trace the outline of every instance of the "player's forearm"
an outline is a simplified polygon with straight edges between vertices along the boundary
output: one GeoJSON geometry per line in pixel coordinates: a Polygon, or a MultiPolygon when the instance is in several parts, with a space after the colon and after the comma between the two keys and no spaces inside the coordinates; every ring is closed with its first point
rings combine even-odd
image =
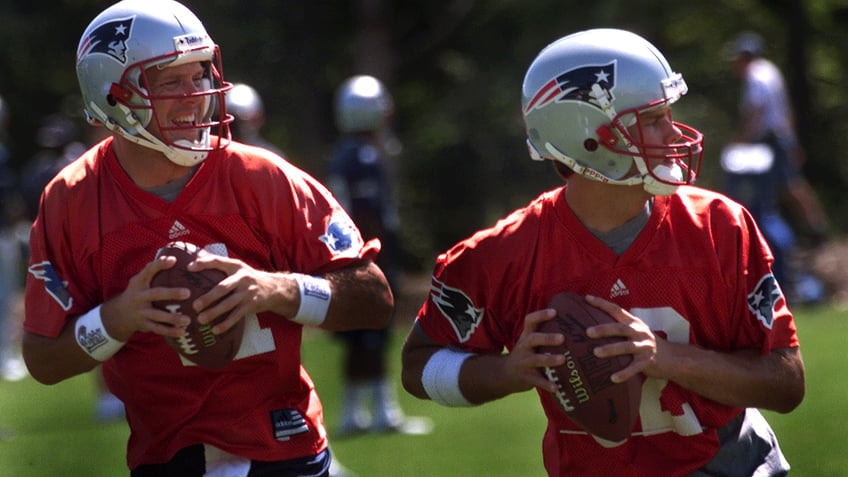
{"type": "Polygon", "coordinates": [[[476,355],[465,362],[460,374],[459,384],[463,394],[469,401],[475,404],[481,404],[503,398],[511,394],[528,390],[530,387],[517,382],[509,378],[508,374],[504,367],[507,355],[476,355]]]}
{"type": "Polygon", "coordinates": [[[672,359],[665,359],[657,377],[664,377],[700,395],[726,405],[742,407],[754,407],[787,413],[799,405],[804,396],[804,367],[797,349],[774,350],[771,354],[764,356],[757,350],[747,350],[730,353],[707,350],[693,346],[667,343],[672,359]]]}
{"type": "Polygon", "coordinates": [[[42,384],[55,384],[88,371],[100,364],[83,351],[76,342],[74,325],[69,323],[58,338],[51,338],[25,332],[22,339],[22,350],[24,359],[31,376],[42,384]]]}
{"type": "Polygon", "coordinates": [[[386,278],[378,266],[371,261],[360,266],[350,267],[329,273],[324,277],[330,282],[332,289],[332,299],[329,305],[326,318],[320,328],[332,331],[356,329],[377,329],[387,326],[391,318],[394,305],[394,299],[386,278]]]}
{"type": "MultiPolygon", "coordinates": [[[[502,367],[504,357],[493,355],[472,355],[462,363],[459,369],[457,385],[463,397],[471,404],[480,404],[499,399],[512,393],[525,389],[514,389],[509,386],[510,381],[504,378],[502,367]]],[[[430,362],[434,354],[443,348],[436,345],[425,344],[413,332],[407,339],[402,355],[402,383],[405,390],[420,399],[432,399],[423,382],[424,369],[430,362]]]]}

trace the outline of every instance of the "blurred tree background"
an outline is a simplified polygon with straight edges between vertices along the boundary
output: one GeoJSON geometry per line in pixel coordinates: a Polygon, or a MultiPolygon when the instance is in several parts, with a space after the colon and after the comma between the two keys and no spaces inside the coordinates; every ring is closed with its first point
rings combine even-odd
{"type": "MultiPolygon", "coordinates": [[[[767,54],[786,74],[808,159],[804,169],[830,214],[834,234],[842,234],[848,224],[841,193],[848,187],[848,166],[842,147],[848,136],[848,95],[846,89],[848,30],[848,0],[651,0],[606,0],[602,2],[502,0],[187,0],[222,50],[225,79],[249,83],[262,93],[268,116],[265,135],[285,151],[288,159],[322,180],[336,132],[332,120],[333,91],[342,80],[355,73],[375,74],[387,83],[397,104],[396,131],[405,147],[399,164],[401,215],[409,268],[430,269],[434,254],[560,183],[549,165],[531,161],[526,152],[520,109],[520,88],[526,68],[544,46],[567,33],[600,26],[631,29],[655,43],[687,81],[691,92],[675,107],[676,119],[699,128],[708,138],[699,186],[718,189],[718,155],[735,122],[738,85],[723,54],[724,45],[742,30],[755,30],[767,40],[767,54]]],[[[0,4],[0,94],[6,98],[12,112],[8,144],[19,168],[36,153],[35,130],[44,116],[61,110],[83,121],[73,61],[79,37],[91,19],[111,2],[99,0],[6,0],[0,4]]]]}

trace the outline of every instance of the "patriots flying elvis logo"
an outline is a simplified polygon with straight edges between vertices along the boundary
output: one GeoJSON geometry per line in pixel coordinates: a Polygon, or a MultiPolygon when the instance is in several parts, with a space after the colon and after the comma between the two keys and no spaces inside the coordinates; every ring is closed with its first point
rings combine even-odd
{"type": "Polygon", "coordinates": [[[774,318],[774,308],[782,296],[782,292],[775,278],[772,274],[767,274],[761,278],[753,292],[747,296],[748,308],[766,328],[772,329],[774,318]]]}
{"type": "Polygon", "coordinates": [[[532,111],[543,107],[550,103],[568,100],[584,102],[593,105],[604,111],[613,99],[612,91],[615,86],[615,78],[616,62],[613,61],[605,65],[590,65],[579,67],[565,72],[552,79],[539,89],[525,107],[524,111],[525,115],[532,111]]]}
{"type": "Polygon", "coordinates": [[[93,30],[83,41],[80,45],[77,55],[77,61],[88,55],[97,53],[109,55],[122,64],[126,64],[127,40],[130,38],[134,16],[126,18],[115,20],[104,23],[93,30]]]}
{"type": "Polygon", "coordinates": [[[319,240],[325,244],[334,255],[341,255],[354,257],[357,256],[363,245],[362,239],[358,232],[356,227],[350,218],[345,214],[336,212],[332,216],[325,229],[325,233],[319,236],[319,240]]]}
{"type": "Polygon", "coordinates": [[[448,286],[434,277],[431,283],[431,291],[430,296],[436,306],[451,324],[455,331],[460,342],[464,342],[468,340],[476,327],[481,323],[484,312],[483,308],[479,308],[475,307],[472,301],[462,290],[448,286]]]}
{"type": "Polygon", "coordinates": [[[60,278],[52,265],[48,260],[29,266],[28,272],[36,279],[44,281],[45,290],[50,296],[54,298],[59,305],[66,311],[71,308],[73,301],[72,297],[67,289],[67,282],[63,282],[60,278]]]}

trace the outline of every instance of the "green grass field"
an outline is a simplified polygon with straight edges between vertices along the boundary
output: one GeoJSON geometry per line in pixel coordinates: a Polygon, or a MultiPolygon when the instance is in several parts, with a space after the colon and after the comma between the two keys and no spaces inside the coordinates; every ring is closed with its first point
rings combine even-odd
{"type": "MultiPolygon", "coordinates": [[[[526,393],[473,409],[448,409],[410,397],[397,387],[406,414],[430,416],[435,423],[434,433],[424,436],[371,435],[348,439],[332,439],[332,449],[342,463],[361,477],[401,476],[432,477],[484,475],[533,477],[544,475],[540,450],[545,421],[534,392],[526,393]]],[[[0,477],[86,476],[91,477],[128,475],[124,455],[128,430],[124,423],[100,425],[93,421],[94,383],[91,375],[84,375],[51,387],[42,386],[29,378],[19,382],[0,382],[0,477]]],[[[785,415],[766,413],[793,468],[792,476],[809,477],[836,477],[848,475],[848,419],[845,414],[848,397],[848,379],[843,369],[848,341],[848,318],[845,311],[824,308],[815,310],[797,309],[796,314],[808,376],[808,388],[806,400],[795,412],[785,415]]],[[[315,381],[325,406],[326,419],[331,432],[338,416],[340,345],[324,332],[309,332],[304,341],[303,358],[315,381]]],[[[406,330],[399,330],[394,345],[398,349],[406,330]]],[[[396,375],[399,369],[399,358],[392,363],[396,375]]]]}

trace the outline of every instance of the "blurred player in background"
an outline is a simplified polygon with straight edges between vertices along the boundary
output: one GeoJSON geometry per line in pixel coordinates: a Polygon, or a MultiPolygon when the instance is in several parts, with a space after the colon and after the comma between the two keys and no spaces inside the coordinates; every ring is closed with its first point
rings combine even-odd
{"type": "Polygon", "coordinates": [[[33,378],[48,385],[60,382],[101,365],[110,390],[124,402],[130,431],[127,460],[132,476],[259,475],[328,476],[331,461],[321,405],[310,377],[299,361],[303,325],[332,330],[385,327],[394,304],[387,280],[373,261],[380,247],[376,241],[364,242],[359,231],[325,187],[272,152],[230,141],[224,93],[232,86],[221,77],[219,50],[198,18],[184,6],[171,0],[124,0],[102,11],[84,30],[77,52],[77,72],[87,117],[108,127],[113,134],[65,168],[47,185],[32,232],[23,343],[24,359],[33,378]],[[226,316],[211,332],[222,334],[239,320],[245,320],[245,334],[235,360],[225,369],[211,370],[183,362],[162,336],[181,337],[190,318],[154,308],[153,302],[188,298],[189,289],[149,287],[154,274],[175,264],[172,259],[153,259],[159,248],[174,240],[188,241],[213,252],[193,263],[193,270],[221,269],[228,277],[193,303],[202,324],[226,316]]]}
{"type": "Polygon", "coordinates": [[[27,372],[21,356],[20,337],[18,330],[20,326],[20,313],[16,313],[16,304],[22,288],[22,271],[23,259],[17,226],[24,218],[23,205],[16,173],[12,166],[12,158],[6,146],[6,133],[11,115],[8,103],[0,95],[0,378],[10,381],[17,381],[27,377],[27,372]]]}
{"type": "Polygon", "coordinates": [[[823,284],[807,270],[807,266],[793,259],[797,245],[796,235],[781,213],[781,203],[787,204],[803,226],[805,234],[812,238],[813,245],[820,245],[826,238],[827,220],[814,191],[804,176],[801,167],[805,159],[805,152],[796,134],[794,117],[782,74],[774,63],[764,57],[764,42],[757,33],[746,32],[737,36],[728,46],[727,52],[735,73],[741,81],[741,95],[739,103],[739,123],[734,136],[722,152],[721,166],[725,176],[725,193],[747,207],[761,228],[775,256],[774,273],[786,291],[790,301],[808,303],[822,301],[826,295],[823,284]]]}
{"type": "MultiPolygon", "coordinates": [[[[395,192],[395,160],[401,148],[391,129],[394,111],[394,101],[384,84],[374,76],[358,75],[349,78],[338,87],[335,97],[335,124],[341,136],[334,150],[329,169],[328,186],[359,227],[365,237],[379,237],[384,246],[377,262],[385,273],[391,287],[397,295],[401,278],[397,236],[399,220],[395,192]]],[[[394,385],[389,375],[387,355],[391,337],[391,327],[345,331],[336,334],[344,343],[344,393],[342,397],[342,413],[338,433],[344,436],[367,432],[393,431],[416,434],[429,432],[431,425],[428,419],[405,416],[397,401],[394,385]]]]}
{"type": "Polygon", "coordinates": [[[437,257],[429,298],[424,304],[403,348],[403,384],[412,395],[448,406],[473,406],[536,387],[549,422],[543,445],[544,464],[550,476],[721,476],[785,475],[788,468],[770,428],[756,407],[787,413],[799,405],[805,392],[804,369],[793,319],[770,268],[772,255],[747,210],[718,193],[693,187],[703,151],[701,132],[672,120],[671,105],[688,91],[682,76],[673,71],[662,54],[642,37],[622,30],[600,29],[572,34],[547,45],[532,62],[523,80],[522,105],[531,158],[551,161],[567,185],[542,194],[530,204],[437,257]],[[564,290],[588,296],[589,303],[609,313],[618,323],[587,328],[590,337],[619,336],[626,341],[594,348],[598,358],[633,354],[632,364],[612,376],[617,383],[640,374],[644,377],[639,418],[631,436],[623,442],[611,442],[592,436],[570,421],[552,396],[557,387],[543,376],[543,367],[563,365],[565,356],[542,354],[536,348],[565,342],[561,334],[535,332],[538,325],[556,315],[547,307],[551,297],[564,290]]]}
{"type": "Polygon", "coordinates": [[[236,141],[265,148],[280,156],[284,156],[283,152],[275,145],[266,139],[262,134],[262,129],[265,125],[266,119],[264,104],[260,95],[252,86],[242,83],[236,83],[231,90],[226,93],[227,110],[235,119],[230,125],[232,136],[236,141]]]}
{"type": "Polygon", "coordinates": [[[76,122],[64,113],[56,112],[42,118],[35,135],[35,140],[38,150],[27,162],[21,172],[21,189],[24,197],[29,222],[34,221],[37,215],[41,194],[44,187],[61,169],[75,160],[83,154],[87,148],[80,138],[80,131],[76,122]]]}

